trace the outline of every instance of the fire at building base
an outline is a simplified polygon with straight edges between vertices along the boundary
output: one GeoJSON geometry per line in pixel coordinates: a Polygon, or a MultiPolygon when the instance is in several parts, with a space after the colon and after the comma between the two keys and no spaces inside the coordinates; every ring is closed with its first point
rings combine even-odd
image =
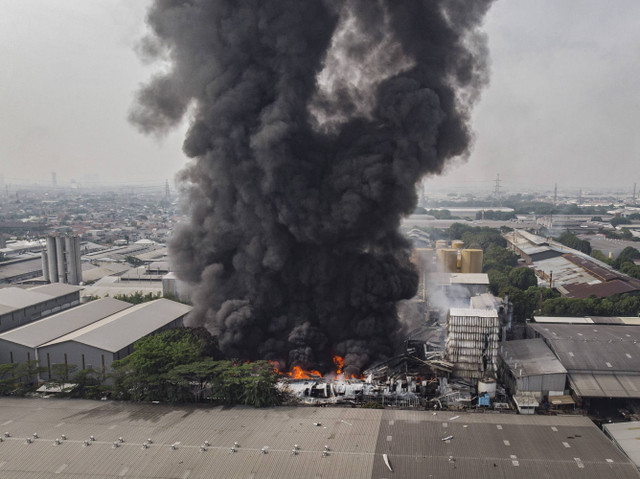
{"type": "MultiPolygon", "coordinates": [[[[338,373],[323,377],[317,371],[310,374],[298,371],[280,381],[279,388],[292,403],[311,405],[365,405],[371,407],[389,406],[403,408],[453,409],[474,408],[509,409],[510,405],[506,392],[496,381],[496,363],[498,346],[508,327],[508,305],[497,303],[495,308],[451,308],[444,322],[437,311],[431,311],[420,330],[421,339],[407,339],[403,353],[378,364],[364,372],[360,378],[347,378],[340,370],[340,358],[337,358],[338,373]]],[[[417,333],[413,332],[408,337],[415,337],[417,333]]]]}

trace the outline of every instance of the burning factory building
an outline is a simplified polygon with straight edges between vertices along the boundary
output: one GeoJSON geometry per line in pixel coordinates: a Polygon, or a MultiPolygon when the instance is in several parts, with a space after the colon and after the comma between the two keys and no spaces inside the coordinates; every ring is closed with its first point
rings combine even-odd
{"type": "MultiPolygon", "coordinates": [[[[419,274],[411,261],[411,242],[398,231],[401,218],[414,210],[417,200],[415,185],[426,175],[440,174],[449,159],[469,157],[472,136],[470,125],[471,111],[488,79],[486,39],[479,27],[492,1],[484,0],[468,4],[454,1],[366,0],[270,0],[154,1],[146,18],[151,32],[138,49],[148,60],[161,60],[164,68],[139,91],[129,118],[144,133],[161,135],[188,116],[189,126],[182,150],[191,159],[180,175],[183,202],[190,220],[175,231],[169,248],[173,271],[187,284],[194,307],[185,323],[205,327],[217,337],[223,354],[245,360],[267,359],[295,375],[297,371],[337,372],[333,357],[343,358],[344,383],[327,386],[338,396],[361,387],[349,383],[363,377],[362,395],[375,386],[377,364],[388,369],[386,389],[403,392],[426,387],[439,371],[452,369],[442,350],[407,355],[404,359],[425,372],[410,381],[397,375],[394,359],[405,338],[397,304],[416,295],[419,274]]],[[[309,395],[319,393],[317,387],[309,389],[309,395]]]]}

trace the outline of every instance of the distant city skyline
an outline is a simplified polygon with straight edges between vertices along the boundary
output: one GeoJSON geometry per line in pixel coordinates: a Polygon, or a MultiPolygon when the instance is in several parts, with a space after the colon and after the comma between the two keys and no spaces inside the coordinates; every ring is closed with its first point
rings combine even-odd
{"type": "MultiPolygon", "coordinates": [[[[629,0],[607,2],[570,0],[566,2],[515,0],[495,3],[488,15],[484,30],[488,36],[492,63],[490,84],[472,115],[476,141],[468,163],[449,167],[443,176],[426,180],[427,189],[491,190],[498,172],[506,192],[530,189],[550,189],[557,182],[559,192],[600,187],[632,192],[634,182],[640,183],[640,141],[635,133],[640,122],[640,52],[639,3],[629,0]]],[[[0,183],[51,185],[54,171],[57,185],[133,184],[164,185],[166,178],[171,182],[187,160],[180,148],[187,124],[159,140],[141,135],[126,120],[136,89],[160,67],[143,64],[134,51],[146,28],[144,18],[148,2],[97,0],[93,2],[20,0],[0,0],[0,57],[3,67],[0,71],[0,183]]]]}

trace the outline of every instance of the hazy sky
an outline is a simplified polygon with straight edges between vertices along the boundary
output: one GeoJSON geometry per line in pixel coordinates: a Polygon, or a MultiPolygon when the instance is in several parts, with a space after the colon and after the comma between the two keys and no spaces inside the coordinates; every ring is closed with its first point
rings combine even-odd
{"type": "MultiPolygon", "coordinates": [[[[512,191],[527,187],[551,188],[557,180],[559,189],[607,185],[631,190],[634,181],[640,182],[640,3],[636,0],[504,0],[496,2],[485,21],[492,61],[491,83],[476,108],[473,119],[477,142],[468,163],[451,167],[446,176],[428,181],[428,185],[490,188],[498,172],[506,189],[512,191]]],[[[159,141],[139,133],[125,120],[136,88],[157,70],[154,65],[143,65],[133,49],[145,31],[144,20],[147,0],[0,0],[0,173],[6,183],[51,182],[51,171],[56,171],[59,185],[75,180],[87,186],[97,182],[160,184],[172,178],[186,161],[180,147],[185,128],[159,141]]]]}

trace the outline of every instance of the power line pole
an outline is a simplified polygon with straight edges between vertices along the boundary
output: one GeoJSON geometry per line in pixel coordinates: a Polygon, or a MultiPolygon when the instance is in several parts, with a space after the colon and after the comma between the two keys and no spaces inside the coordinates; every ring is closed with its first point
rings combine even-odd
{"type": "Polygon", "coordinates": [[[496,200],[500,205],[501,203],[501,196],[500,192],[501,188],[500,181],[501,183],[499,172],[495,180],[494,192],[494,196],[496,200]]]}

